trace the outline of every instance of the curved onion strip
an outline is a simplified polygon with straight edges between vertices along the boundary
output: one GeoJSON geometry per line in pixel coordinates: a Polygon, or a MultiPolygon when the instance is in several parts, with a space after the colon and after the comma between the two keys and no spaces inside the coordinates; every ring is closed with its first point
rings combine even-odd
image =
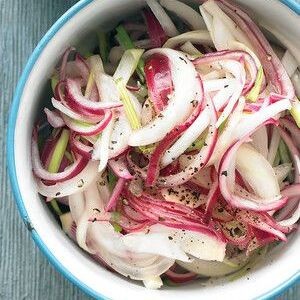
{"type": "Polygon", "coordinates": [[[287,146],[289,150],[292,157],[295,175],[294,182],[296,183],[300,183],[300,153],[290,136],[286,133],[286,131],[279,127],[278,126],[279,133],[281,137],[287,146]]]}
{"type": "Polygon", "coordinates": [[[203,19],[199,13],[189,6],[179,1],[175,0],[170,1],[166,0],[160,0],[160,4],[165,8],[175,14],[186,23],[190,26],[190,28],[194,30],[201,29],[205,28],[205,24],[203,19]]]}
{"type": "Polygon", "coordinates": [[[211,119],[210,124],[208,127],[208,133],[205,140],[204,145],[198,154],[192,159],[190,164],[183,170],[175,175],[171,175],[167,177],[159,177],[157,181],[157,185],[164,187],[178,185],[184,183],[188,181],[202,169],[203,169],[209,160],[215,147],[216,142],[217,138],[216,119],[217,115],[216,116],[216,111],[212,102],[208,96],[208,104],[207,104],[211,114],[211,119]]]}
{"type": "Polygon", "coordinates": [[[87,159],[91,159],[92,155],[93,148],[83,143],[79,140],[77,138],[76,132],[75,134],[73,131],[70,137],[70,146],[73,151],[86,158],[87,159]]]}
{"type": "Polygon", "coordinates": [[[278,209],[283,206],[286,202],[288,198],[277,195],[268,199],[259,198],[237,186],[229,186],[229,179],[234,178],[234,170],[236,154],[241,145],[247,141],[247,137],[234,143],[225,153],[220,162],[219,171],[219,176],[220,190],[222,195],[228,203],[234,207],[253,210],[260,211],[269,211],[274,209],[278,209]]]}
{"type": "Polygon", "coordinates": [[[237,219],[242,221],[256,228],[274,235],[278,237],[280,240],[285,241],[287,240],[285,234],[280,231],[281,230],[276,229],[271,225],[267,224],[265,219],[260,214],[248,211],[249,210],[243,210],[237,213],[237,219]]]}
{"type": "Polygon", "coordinates": [[[167,107],[151,122],[142,128],[133,132],[129,139],[129,145],[134,146],[139,146],[151,144],[161,140],[172,128],[186,119],[190,113],[193,107],[191,102],[193,102],[195,96],[197,84],[197,74],[193,65],[180,53],[171,49],[154,49],[146,52],[146,57],[155,54],[155,53],[165,55],[169,58],[170,62],[172,78],[173,78],[174,92],[170,99],[167,107]],[[186,82],[186,84],[182,86],[182,82],[186,82]]]}
{"type": "MultiPolygon", "coordinates": [[[[209,109],[205,108],[194,122],[182,135],[168,150],[164,155],[161,162],[162,166],[165,166],[169,164],[174,160],[178,158],[182,154],[183,154],[190,145],[202,134],[209,124],[210,120],[209,109]]],[[[233,93],[233,89],[228,87],[221,90],[214,96],[213,101],[217,111],[226,103],[228,99],[233,93]]]]}
{"type": "Polygon", "coordinates": [[[118,157],[120,158],[110,159],[108,163],[108,164],[110,168],[111,168],[115,175],[119,177],[124,179],[129,180],[133,179],[133,177],[130,173],[126,165],[125,160],[123,157],[118,157]]]}
{"type": "Polygon", "coordinates": [[[201,64],[210,64],[215,62],[219,62],[221,60],[234,60],[240,62],[240,61],[244,61],[249,72],[250,76],[250,81],[246,83],[246,85],[243,90],[244,94],[248,92],[253,86],[255,82],[257,75],[257,67],[255,61],[251,55],[247,52],[240,50],[223,50],[225,51],[221,51],[210,53],[209,53],[201,57],[194,60],[192,63],[196,65],[201,64]]]}
{"type": "Polygon", "coordinates": [[[59,101],[54,98],[52,98],[51,101],[53,106],[62,113],[67,116],[73,119],[83,122],[96,123],[100,121],[102,119],[103,115],[104,114],[101,114],[97,116],[82,116],[81,114],[76,112],[68,107],[67,103],[64,100],[60,101],[59,101]]]}
{"type": "Polygon", "coordinates": [[[33,136],[32,141],[31,151],[32,159],[33,172],[37,177],[47,181],[47,182],[56,183],[66,181],[76,176],[84,169],[87,164],[87,160],[84,158],[79,156],[75,162],[70,166],[65,169],[64,171],[57,173],[52,173],[48,171],[43,167],[41,162],[40,159],[37,141],[37,138],[33,136]]]}
{"type": "Polygon", "coordinates": [[[60,78],[60,80],[64,80],[66,76],[66,67],[68,60],[68,58],[71,52],[75,50],[75,48],[74,47],[70,47],[66,49],[63,55],[63,56],[59,72],[60,78]]]}
{"type": "Polygon", "coordinates": [[[112,112],[108,110],[106,110],[102,120],[97,124],[93,125],[94,124],[81,124],[72,119],[65,115],[61,115],[65,123],[70,129],[83,136],[93,136],[98,134],[104,130],[111,120],[112,118],[112,112]]]}
{"type": "Polygon", "coordinates": [[[189,41],[188,41],[184,43],[180,48],[182,51],[190,55],[201,55],[201,52],[189,41]]]}
{"type": "Polygon", "coordinates": [[[65,124],[64,120],[61,117],[57,112],[49,110],[48,108],[44,108],[44,111],[47,117],[48,123],[54,128],[59,128],[64,126],[65,124]]]}
{"type": "Polygon", "coordinates": [[[37,185],[39,193],[44,196],[53,198],[69,196],[70,195],[84,190],[96,179],[94,178],[99,178],[101,174],[99,174],[97,168],[99,162],[90,160],[84,169],[77,175],[71,179],[67,180],[63,182],[59,182],[53,185],[47,185],[42,182],[42,180],[37,180],[37,185]]]}
{"type": "Polygon", "coordinates": [[[199,115],[202,109],[203,98],[204,96],[203,88],[201,80],[199,78],[200,86],[200,90],[199,101],[195,109],[189,118],[182,124],[178,125],[169,132],[160,142],[156,147],[150,158],[148,167],[146,183],[147,186],[151,186],[154,185],[159,174],[159,166],[160,160],[163,154],[179,135],[183,133],[188,127],[192,125],[192,124],[199,115]]]}
{"type": "Polygon", "coordinates": [[[174,272],[169,269],[165,274],[172,282],[182,284],[180,283],[185,283],[193,280],[197,278],[198,274],[194,273],[195,272],[191,272],[183,273],[184,274],[174,272]]]}
{"type": "Polygon", "coordinates": [[[166,55],[158,54],[154,54],[149,57],[146,61],[144,69],[145,71],[145,77],[148,89],[148,93],[152,103],[157,113],[163,110],[167,105],[170,96],[173,91],[173,85],[169,59],[166,55]]]}
{"type": "Polygon", "coordinates": [[[213,45],[208,31],[206,30],[194,30],[196,31],[191,31],[184,33],[181,34],[167,40],[165,44],[164,43],[163,48],[175,48],[177,45],[182,44],[189,41],[189,42],[200,45],[205,44],[211,46],[213,45]]]}
{"type": "Polygon", "coordinates": [[[106,109],[121,107],[123,103],[117,102],[94,102],[87,99],[82,95],[81,89],[79,85],[72,79],[66,79],[66,94],[67,102],[70,107],[76,111],[78,111],[83,114],[97,114],[102,113],[106,109]]]}
{"type": "Polygon", "coordinates": [[[248,15],[236,6],[223,0],[220,0],[221,7],[229,16],[241,29],[248,37],[260,60],[264,68],[266,76],[270,81],[275,91],[286,98],[293,100],[295,95],[293,86],[290,79],[280,61],[274,52],[268,41],[266,39],[257,26],[249,17],[248,15]]]}
{"type": "Polygon", "coordinates": [[[82,78],[87,82],[88,78],[90,72],[89,67],[87,63],[83,57],[78,53],[76,53],[75,58],[75,63],[77,67],[82,78]]]}
{"type": "Polygon", "coordinates": [[[300,150],[300,130],[297,126],[291,119],[285,118],[281,118],[279,122],[284,127],[289,131],[292,137],[294,142],[298,147],[300,150]]]}
{"type": "MultiPolygon", "coordinates": [[[[263,199],[270,199],[280,194],[280,190],[278,182],[274,170],[270,164],[263,155],[256,151],[251,145],[247,144],[242,144],[239,148],[236,154],[236,168],[241,175],[244,181],[249,184],[254,193],[263,199]]],[[[259,128],[263,128],[263,126],[259,128]]]]}
{"type": "Polygon", "coordinates": [[[126,182],[127,181],[123,178],[119,178],[109,200],[105,209],[105,211],[109,211],[114,210],[116,209],[117,203],[124,187],[126,182]]]}
{"type": "Polygon", "coordinates": [[[219,183],[217,177],[216,179],[211,186],[209,192],[207,196],[207,201],[205,211],[205,221],[208,223],[212,215],[213,209],[216,203],[220,193],[219,187],[219,183]]]}
{"type": "Polygon", "coordinates": [[[178,32],[174,24],[163,8],[161,6],[156,0],[146,0],[146,2],[155,16],[158,20],[164,31],[168,36],[172,37],[178,35],[178,32]]]}

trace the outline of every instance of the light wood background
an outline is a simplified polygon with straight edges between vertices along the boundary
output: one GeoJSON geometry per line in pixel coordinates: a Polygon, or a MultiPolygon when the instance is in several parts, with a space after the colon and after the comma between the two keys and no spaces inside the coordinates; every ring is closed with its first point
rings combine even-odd
{"type": "MultiPolygon", "coordinates": [[[[90,299],[58,273],[48,262],[34,244],[21,220],[12,196],[5,160],[5,137],[9,106],[11,102],[14,89],[21,72],[30,54],[39,40],[60,15],[76,2],[75,0],[0,0],[0,120],[0,247],[0,299],[16,300],[35,299],[51,300],[90,299]]],[[[283,299],[300,299],[300,287],[295,286],[279,298],[283,299]]],[[[201,290],[198,295],[201,299],[201,290]]]]}

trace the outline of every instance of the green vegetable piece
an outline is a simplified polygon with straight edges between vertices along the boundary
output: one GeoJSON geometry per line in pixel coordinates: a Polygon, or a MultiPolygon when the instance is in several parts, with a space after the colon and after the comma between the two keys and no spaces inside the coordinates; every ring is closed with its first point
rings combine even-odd
{"type": "MultiPolygon", "coordinates": [[[[62,159],[65,154],[69,139],[70,134],[69,130],[65,129],[63,129],[59,139],[58,140],[53,152],[48,168],[48,171],[52,173],[57,173],[59,169],[62,159]]],[[[58,216],[62,215],[62,212],[59,207],[56,200],[54,199],[50,201],[51,206],[58,216]]]]}
{"type": "Polygon", "coordinates": [[[54,93],[56,86],[57,85],[59,81],[58,72],[54,72],[54,73],[51,78],[51,86],[53,93],[54,93]]]}
{"type": "MultiPolygon", "coordinates": [[[[132,49],[136,47],[135,46],[125,29],[122,25],[120,25],[116,27],[117,35],[116,33],[116,38],[117,40],[124,50],[132,49]]],[[[144,83],[145,81],[144,75],[145,77],[144,70],[144,62],[141,58],[138,63],[137,69],[136,71],[139,77],[141,82],[144,83]]]]}
{"type": "Polygon", "coordinates": [[[262,66],[260,66],[255,82],[254,86],[253,87],[247,95],[246,97],[247,99],[248,100],[252,102],[256,102],[258,98],[258,94],[259,95],[263,80],[263,76],[264,74],[262,66]]]}
{"type": "Polygon", "coordinates": [[[99,48],[100,55],[104,63],[106,63],[108,61],[109,47],[107,35],[105,32],[101,31],[97,33],[98,38],[99,48]]]}
{"type": "MultiPolygon", "coordinates": [[[[279,154],[281,163],[291,163],[292,161],[292,160],[290,156],[289,150],[288,148],[282,139],[281,138],[278,149],[279,150],[279,154]]],[[[290,171],[287,177],[289,182],[293,182],[293,175],[290,171]]]]}
{"type": "Polygon", "coordinates": [[[290,112],[296,123],[299,128],[300,128],[300,103],[299,99],[296,98],[297,100],[293,105],[290,111],[290,112]]]}
{"type": "Polygon", "coordinates": [[[280,155],[278,150],[275,156],[274,162],[273,163],[273,167],[275,167],[279,165],[280,163],[280,155]]]}
{"type": "Polygon", "coordinates": [[[122,232],[123,229],[122,228],[119,224],[115,223],[112,223],[113,229],[114,227],[115,232],[122,232]]]}
{"type": "Polygon", "coordinates": [[[114,188],[116,184],[117,180],[117,178],[114,174],[109,168],[108,171],[108,182],[109,190],[112,191],[113,191],[114,188]]]}

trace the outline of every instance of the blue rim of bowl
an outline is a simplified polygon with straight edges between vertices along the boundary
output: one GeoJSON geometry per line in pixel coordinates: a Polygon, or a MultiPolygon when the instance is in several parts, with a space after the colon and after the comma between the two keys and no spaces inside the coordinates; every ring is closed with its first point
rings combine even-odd
{"type": "MultiPolygon", "coordinates": [[[[108,298],[92,289],[77,278],[65,268],[55,256],[51,252],[36,231],[30,227],[30,220],[23,202],[22,196],[20,192],[16,174],[14,151],[14,135],[18,111],[21,97],[28,78],[37,60],[42,52],[53,37],[71,18],[88,5],[94,1],[92,0],[81,0],[73,6],[57,20],[40,41],[29,58],[18,83],[10,110],[7,134],[7,165],[11,184],[18,209],[23,220],[28,229],[30,229],[32,238],[42,252],[50,262],[61,274],[87,294],[96,299],[108,299],[108,298]]],[[[300,282],[300,271],[293,275],[293,276],[270,291],[256,298],[257,299],[272,299],[280,294],[297,282],[300,282]]],[[[300,15],[300,3],[295,0],[280,0],[282,2],[299,15],[300,15]]]]}

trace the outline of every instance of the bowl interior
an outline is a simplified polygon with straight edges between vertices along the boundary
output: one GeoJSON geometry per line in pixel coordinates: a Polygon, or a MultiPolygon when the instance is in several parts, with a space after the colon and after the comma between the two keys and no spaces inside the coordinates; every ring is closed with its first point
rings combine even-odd
{"type": "MultiPolygon", "coordinates": [[[[64,16],[60,23],[55,25],[36,51],[34,56],[31,60],[32,70],[27,69],[24,79],[26,83],[23,90],[20,90],[20,104],[17,112],[17,117],[14,135],[14,156],[17,182],[22,199],[18,200],[23,213],[23,217],[29,219],[33,228],[36,236],[52,256],[51,260],[74,276],[86,290],[92,290],[99,295],[104,295],[109,298],[120,299],[137,299],[143,295],[142,299],[179,299],[183,296],[187,299],[194,299],[196,295],[200,295],[207,299],[214,299],[221,294],[225,299],[239,295],[242,286],[247,292],[243,298],[251,299],[263,294],[275,288],[296,274],[299,270],[300,259],[299,255],[300,239],[299,235],[292,237],[290,243],[276,248],[271,255],[248,275],[236,281],[227,283],[214,283],[206,287],[201,287],[198,282],[178,288],[165,288],[160,291],[145,290],[141,285],[110,272],[98,265],[66,237],[44,203],[38,196],[31,170],[30,146],[32,127],[36,116],[49,97],[49,79],[53,69],[65,49],[69,46],[78,46],[79,50],[87,50],[95,45],[94,33],[98,28],[106,29],[111,28],[127,15],[132,14],[145,4],[143,0],[110,0],[81,1],[80,11],[69,18],[70,13],[64,16]]],[[[251,9],[251,15],[258,19],[277,27],[295,46],[300,47],[300,28],[296,25],[300,18],[278,1],[242,0],[238,2],[251,9]]]]}

